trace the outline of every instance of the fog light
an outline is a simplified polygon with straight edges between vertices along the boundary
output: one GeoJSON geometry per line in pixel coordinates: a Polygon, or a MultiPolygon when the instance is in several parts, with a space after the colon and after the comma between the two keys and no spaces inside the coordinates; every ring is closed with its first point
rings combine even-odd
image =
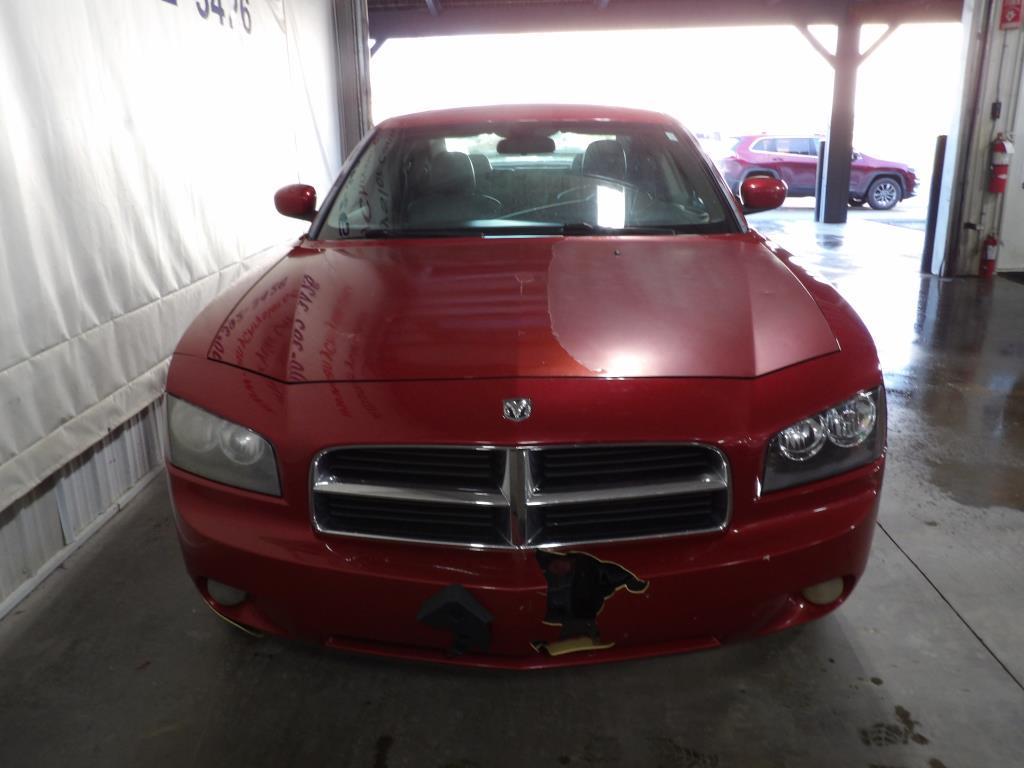
{"type": "Polygon", "coordinates": [[[247,598],[247,592],[211,579],[207,579],[207,591],[214,601],[223,606],[228,607],[234,607],[244,602],[247,598]]]}
{"type": "Polygon", "coordinates": [[[806,588],[802,592],[803,597],[810,603],[821,606],[828,605],[836,601],[842,594],[844,587],[844,582],[842,578],[838,577],[814,585],[806,588]]]}

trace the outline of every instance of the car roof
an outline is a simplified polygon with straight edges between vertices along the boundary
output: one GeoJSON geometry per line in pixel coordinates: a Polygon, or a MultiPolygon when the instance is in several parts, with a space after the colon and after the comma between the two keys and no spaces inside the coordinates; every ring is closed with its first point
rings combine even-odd
{"type": "Polygon", "coordinates": [[[799,138],[824,139],[824,135],[813,133],[768,133],[744,135],[735,137],[737,140],[746,141],[753,141],[758,139],[771,138],[799,138]]]}
{"type": "Polygon", "coordinates": [[[664,114],[651,111],[627,108],[589,105],[534,104],[530,105],[503,105],[436,110],[411,114],[387,119],[378,125],[382,128],[399,128],[514,121],[554,121],[636,122],[652,124],[674,125],[673,119],[664,114]]]}

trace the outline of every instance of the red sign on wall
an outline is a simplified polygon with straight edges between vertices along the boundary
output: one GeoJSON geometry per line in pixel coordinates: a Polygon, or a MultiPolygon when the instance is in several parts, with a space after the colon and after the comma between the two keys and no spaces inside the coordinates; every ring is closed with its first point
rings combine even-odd
{"type": "Polygon", "coordinates": [[[1020,28],[1022,24],[1022,4],[1024,4],[1024,0],[1003,0],[1000,19],[1000,29],[1009,29],[1020,28]]]}

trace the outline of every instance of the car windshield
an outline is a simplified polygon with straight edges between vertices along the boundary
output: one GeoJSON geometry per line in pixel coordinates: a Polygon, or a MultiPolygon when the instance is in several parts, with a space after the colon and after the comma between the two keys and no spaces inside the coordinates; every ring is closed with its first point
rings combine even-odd
{"type": "Polygon", "coordinates": [[[568,123],[515,122],[452,127],[395,128],[378,130],[345,178],[316,236],[323,239],[482,235],[705,234],[737,231],[738,224],[715,180],[690,138],[664,125],[608,122],[568,123]]]}

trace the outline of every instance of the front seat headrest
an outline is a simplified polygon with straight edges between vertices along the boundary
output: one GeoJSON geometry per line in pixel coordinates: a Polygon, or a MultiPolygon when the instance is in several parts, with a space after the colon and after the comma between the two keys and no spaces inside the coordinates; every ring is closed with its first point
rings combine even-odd
{"type": "Polygon", "coordinates": [[[432,160],[429,179],[429,188],[432,193],[459,194],[468,194],[475,192],[475,176],[472,162],[467,154],[459,152],[440,152],[432,160]]]}
{"type": "Polygon", "coordinates": [[[491,164],[488,158],[482,153],[470,153],[469,157],[473,166],[476,179],[478,180],[487,176],[492,170],[491,164]]]}
{"type": "Polygon", "coordinates": [[[625,152],[621,144],[614,140],[599,140],[593,142],[587,147],[583,160],[583,170],[585,174],[595,175],[619,179],[625,179],[626,173],[626,161],[625,152]]]}

